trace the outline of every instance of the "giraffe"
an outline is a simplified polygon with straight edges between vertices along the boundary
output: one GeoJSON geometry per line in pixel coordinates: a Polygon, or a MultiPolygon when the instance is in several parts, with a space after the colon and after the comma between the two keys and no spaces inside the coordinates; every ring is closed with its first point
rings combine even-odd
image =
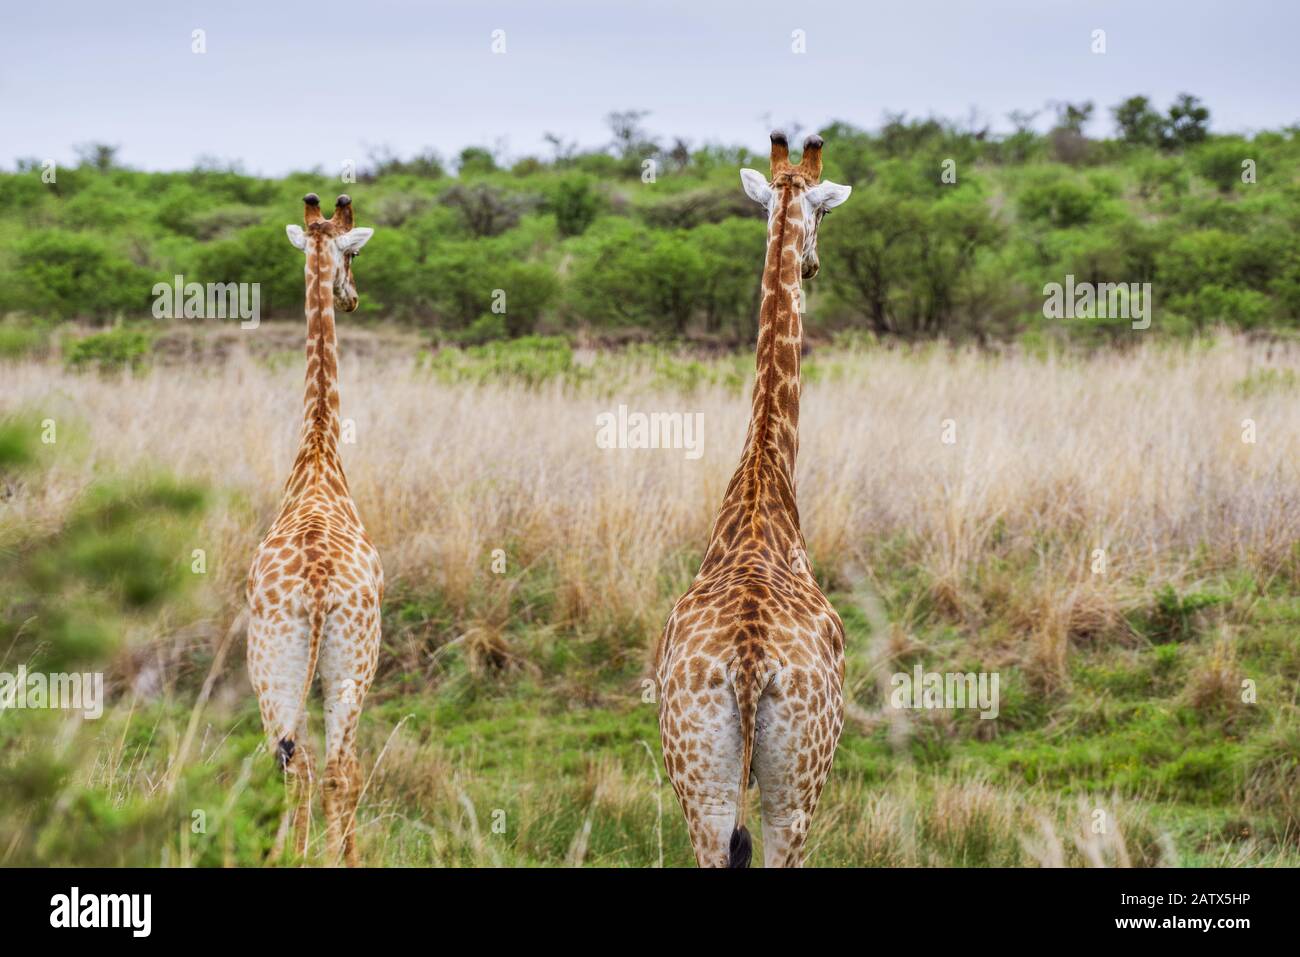
{"type": "Polygon", "coordinates": [[[313,764],[307,738],[307,704],[314,676],[319,669],[323,696],[326,750],[322,797],[326,821],[327,863],[356,865],[355,814],[361,784],[355,737],[362,704],[376,670],[380,641],[380,608],[384,586],[380,557],[364,529],[350,495],[339,452],[340,431],[335,302],[351,313],[358,304],[350,263],[374,232],[368,228],[354,228],[351,198],[340,194],[332,218],[324,219],[316,194],[304,196],[306,228],[287,225],[289,242],[306,254],[306,385],[300,445],[277,516],[257,552],[248,577],[248,669],[267,736],[285,774],[290,798],[272,856],[278,856],[291,820],[297,855],[305,856],[309,835],[313,764]]]}
{"type": "Polygon", "coordinates": [[[811,575],[794,494],[800,384],[802,281],[818,272],[817,229],[824,214],[847,199],[851,188],[820,180],[823,142],[817,135],[807,137],[799,165],[790,164],[788,141],[780,131],[771,133],[770,183],[755,170],[741,169],[743,189],[769,213],[751,417],[740,464],[726,490],[699,573],[670,614],[656,651],[661,737],[667,771],[685,815],[698,865],[748,867],[753,846],[745,821],[747,788],[756,782],[761,794],[764,865],[800,867],[807,829],[829,771],[843,723],[844,630],[841,621],[811,575]]]}

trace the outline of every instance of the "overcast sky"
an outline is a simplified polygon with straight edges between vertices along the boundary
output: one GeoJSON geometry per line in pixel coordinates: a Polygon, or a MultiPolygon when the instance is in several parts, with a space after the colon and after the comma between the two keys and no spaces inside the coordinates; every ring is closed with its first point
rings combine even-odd
{"type": "Polygon", "coordinates": [[[1010,109],[1041,109],[1047,101],[1092,99],[1099,107],[1091,131],[1110,131],[1109,106],[1134,93],[1148,94],[1162,107],[1184,89],[1201,97],[1211,109],[1214,130],[1247,132],[1300,121],[1300,4],[1291,0],[1077,0],[845,0],[836,3],[811,0],[512,0],[508,2],[193,0],[6,2],[0,88],[4,138],[0,161],[9,169],[18,156],[69,162],[75,144],[97,140],[120,145],[122,162],[145,169],[186,168],[203,154],[242,162],[249,171],[270,174],[363,161],[371,148],[386,145],[402,156],[428,146],[449,157],[468,144],[499,148],[507,158],[546,154],[545,131],[594,147],[610,139],[603,119],[611,110],[648,109],[646,125],[656,135],[764,147],[770,126],[801,124],[806,132],[837,118],[874,128],[885,110],[965,118],[973,108],[1000,130],[1010,109]],[[206,53],[190,52],[196,29],[205,31],[206,53]],[[1091,52],[1096,29],[1105,30],[1105,54],[1091,52]],[[804,31],[806,53],[792,53],[794,30],[804,31]],[[493,54],[493,31],[504,31],[505,54],[493,54]]]}

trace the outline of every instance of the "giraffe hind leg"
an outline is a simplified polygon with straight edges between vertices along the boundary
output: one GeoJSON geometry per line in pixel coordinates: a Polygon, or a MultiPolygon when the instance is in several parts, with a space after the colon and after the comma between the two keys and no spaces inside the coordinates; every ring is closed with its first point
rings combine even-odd
{"type": "Polygon", "coordinates": [[[837,716],[838,694],[831,698],[831,684],[814,673],[798,684],[802,688],[816,687],[820,683],[829,706],[825,714],[816,714],[804,709],[796,709],[780,687],[759,703],[758,725],[762,730],[756,737],[753,763],[761,794],[764,867],[800,867],[813,816],[831,767],[831,759],[839,736],[841,721],[837,716]]]}
{"type": "Polygon", "coordinates": [[[274,863],[282,859],[288,839],[292,833],[294,854],[300,861],[305,858],[309,844],[310,834],[312,788],[314,769],[310,748],[305,744],[305,727],[295,735],[297,743],[293,748],[280,750],[286,797],[285,806],[269,860],[274,863]],[[289,756],[285,758],[285,750],[289,750],[289,756]]]}
{"type": "Polygon", "coordinates": [[[361,775],[354,745],[343,746],[327,760],[323,790],[327,821],[327,855],[331,866],[341,862],[350,867],[358,866],[359,860],[355,837],[355,815],[361,787],[361,775]]]}
{"type": "Polygon", "coordinates": [[[702,867],[729,867],[732,859],[731,846],[736,830],[742,755],[740,724],[734,695],[726,684],[693,694],[674,685],[664,693],[661,732],[666,767],[683,810],[698,865],[702,867]]]}
{"type": "Polygon", "coordinates": [[[363,782],[357,754],[356,736],[364,699],[369,689],[377,664],[380,635],[377,603],[366,598],[360,601],[361,625],[328,626],[322,647],[319,667],[325,711],[326,761],[322,790],[327,826],[327,858],[330,865],[358,866],[359,860],[356,838],[356,814],[363,782]]]}
{"type": "Polygon", "coordinates": [[[309,840],[313,763],[307,740],[307,715],[300,713],[290,734],[285,729],[293,722],[307,674],[307,626],[287,614],[277,612],[269,616],[250,618],[248,668],[251,681],[257,693],[264,731],[267,735],[270,751],[283,773],[286,789],[286,806],[275,839],[270,859],[274,862],[282,858],[291,832],[295,851],[300,858],[305,854],[309,840]]]}
{"type": "MultiPolygon", "coordinates": [[[[302,740],[294,751],[294,758],[289,765],[290,771],[288,775],[291,783],[290,794],[294,804],[293,819],[294,841],[295,852],[300,859],[305,859],[309,845],[312,790],[312,782],[314,770],[310,751],[302,740]]],[[[300,737],[305,739],[305,733],[301,733],[300,737]]]]}

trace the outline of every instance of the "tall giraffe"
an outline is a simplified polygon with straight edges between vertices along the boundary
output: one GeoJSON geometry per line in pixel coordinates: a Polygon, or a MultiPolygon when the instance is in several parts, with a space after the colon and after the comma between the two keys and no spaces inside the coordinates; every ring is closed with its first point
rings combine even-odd
{"type": "Polygon", "coordinates": [[[374,232],[368,228],[353,228],[353,210],[348,195],[339,195],[332,218],[324,219],[315,193],[304,197],[306,227],[286,226],[290,243],[306,253],[306,386],[300,447],[276,519],[256,555],[248,579],[248,670],[258,698],[264,728],[286,775],[290,799],[277,841],[277,854],[291,819],[298,856],[306,854],[309,832],[313,765],[307,739],[307,704],[314,675],[319,669],[324,703],[326,758],[322,794],[326,823],[327,863],[357,864],[354,828],[361,781],[355,738],[362,703],[375,673],[380,643],[380,607],[385,586],[379,555],[364,529],[351,497],[339,453],[340,429],[335,303],[350,313],[358,304],[350,263],[374,232]]]}
{"type": "Polygon", "coordinates": [[[750,426],[739,466],[728,486],[698,576],[671,612],[656,653],[661,733],[666,768],[686,817],[696,859],[701,866],[748,867],[753,849],[745,821],[747,791],[753,774],[760,791],[765,866],[800,866],[808,827],[830,767],[843,723],[844,632],[841,621],[811,575],[794,494],[800,387],[802,279],[818,273],[817,228],[824,214],[847,199],[851,188],[820,180],[822,139],[808,136],[799,165],[791,165],[785,134],[771,134],[771,183],[750,168],[740,171],[746,193],[768,210],[769,218],[750,426]]]}

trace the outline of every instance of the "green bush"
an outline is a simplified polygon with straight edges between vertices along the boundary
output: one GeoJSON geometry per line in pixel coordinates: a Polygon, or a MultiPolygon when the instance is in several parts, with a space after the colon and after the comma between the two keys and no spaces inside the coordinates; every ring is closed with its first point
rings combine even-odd
{"type": "Polygon", "coordinates": [[[14,252],[14,270],[9,282],[14,288],[10,300],[29,312],[61,319],[80,318],[102,323],[122,314],[146,315],[152,287],[152,275],[123,255],[118,244],[95,236],[58,230],[38,230],[19,241],[14,252]]]}
{"type": "Polygon", "coordinates": [[[203,283],[259,283],[260,309],[263,316],[280,315],[302,315],[304,296],[304,254],[293,247],[286,236],[285,223],[274,221],[241,230],[233,236],[207,244],[200,249],[195,261],[185,275],[187,281],[203,283]]]}
{"type": "Polygon", "coordinates": [[[1021,194],[1018,201],[1018,209],[1024,218],[1060,229],[1084,225],[1093,221],[1099,212],[1103,195],[1095,190],[1071,179],[1060,178],[1051,181],[1035,183],[1027,187],[1021,194]]]}
{"type": "Polygon", "coordinates": [[[984,316],[999,306],[988,298],[987,273],[980,270],[980,263],[999,243],[1003,231],[979,196],[953,192],[931,205],[917,199],[868,192],[852,198],[836,215],[825,235],[819,238],[822,266],[835,299],[879,335],[923,336],[958,332],[962,317],[975,308],[984,316]]]}
{"type": "Polygon", "coordinates": [[[1251,157],[1252,151],[1244,141],[1224,139],[1207,144],[1196,151],[1194,161],[1197,172],[1216,186],[1220,193],[1230,193],[1242,181],[1243,161],[1251,157]]]}
{"type": "Polygon", "coordinates": [[[442,243],[430,254],[429,261],[417,274],[416,281],[421,284],[430,306],[446,328],[456,330],[465,328],[485,314],[501,314],[505,331],[512,336],[526,335],[534,330],[542,313],[559,295],[559,280],[547,264],[521,260],[511,253],[510,244],[486,240],[442,243]]]}
{"type": "Polygon", "coordinates": [[[1174,298],[1170,303],[1171,308],[1193,319],[1198,328],[1219,324],[1248,329],[1260,327],[1267,324],[1274,310],[1274,304],[1268,296],[1250,289],[1229,289],[1216,284],[1207,284],[1192,294],[1174,298]]]}
{"type": "Polygon", "coordinates": [[[556,378],[574,380],[580,370],[574,363],[572,347],[563,337],[527,336],[516,340],[491,342],[463,349],[444,348],[423,357],[423,366],[442,381],[479,383],[511,378],[532,386],[556,378]]]}
{"type": "Polygon", "coordinates": [[[1154,600],[1143,616],[1142,629],[1149,641],[1156,645],[1187,641],[1195,638],[1201,613],[1224,602],[1224,596],[1199,592],[1180,594],[1170,585],[1166,585],[1157,592],[1154,600]]]}
{"type": "Polygon", "coordinates": [[[153,333],[137,327],[123,326],[67,342],[64,347],[65,362],[72,368],[94,367],[101,371],[114,371],[140,368],[146,363],[152,349],[153,333]]]}
{"type": "Polygon", "coordinates": [[[580,235],[593,223],[599,214],[603,203],[590,176],[578,174],[564,177],[551,188],[546,201],[546,208],[554,214],[560,235],[565,237],[580,235]]]}
{"type": "Polygon", "coordinates": [[[570,284],[570,309],[582,319],[597,325],[637,325],[659,332],[682,336],[695,312],[703,304],[706,265],[686,230],[662,232],[622,220],[606,219],[572,246],[577,262],[570,284]]]}

